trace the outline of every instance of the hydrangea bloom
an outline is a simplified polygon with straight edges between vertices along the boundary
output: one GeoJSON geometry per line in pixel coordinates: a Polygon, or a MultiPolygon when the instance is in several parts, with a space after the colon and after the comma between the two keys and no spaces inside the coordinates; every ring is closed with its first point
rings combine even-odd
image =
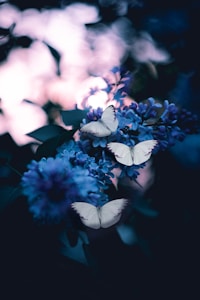
{"type": "Polygon", "coordinates": [[[22,181],[23,192],[27,197],[30,211],[36,219],[54,222],[58,222],[66,217],[70,204],[74,201],[83,201],[87,198],[93,200],[93,195],[95,200],[98,199],[98,191],[99,191],[96,179],[90,176],[88,170],[80,167],[72,167],[72,166],[67,159],[63,160],[59,157],[55,158],[50,157],[46,159],[42,158],[39,162],[33,161],[28,165],[28,171],[23,174],[22,181]]]}

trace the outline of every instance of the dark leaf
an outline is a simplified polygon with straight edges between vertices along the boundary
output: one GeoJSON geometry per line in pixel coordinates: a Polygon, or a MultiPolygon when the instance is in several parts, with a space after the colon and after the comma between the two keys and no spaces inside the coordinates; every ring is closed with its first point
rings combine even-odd
{"type": "Polygon", "coordinates": [[[43,41],[46,46],[47,46],[49,50],[56,62],[57,68],[57,75],[60,75],[60,69],[59,67],[61,55],[60,54],[57,50],[48,44],[47,42],[43,41]]]}
{"type": "Polygon", "coordinates": [[[116,230],[120,238],[124,244],[128,245],[132,245],[137,243],[137,235],[133,227],[134,226],[132,226],[125,224],[119,224],[116,228],[116,230]]]}
{"type": "Polygon", "coordinates": [[[12,156],[10,152],[3,149],[0,149],[0,164],[3,163],[4,163],[10,160],[12,156]]]}
{"type": "Polygon", "coordinates": [[[57,148],[65,142],[69,141],[73,136],[75,132],[75,130],[72,130],[68,131],[64,130],[64,133],[50,139],[46,141],[41,145],[38,148],[36,152],[36,158],[40,159],[43,157],[50,157],[55,156],[57,152],[57,148]]]}
{"type": "Polygon", "coordinates": [[[79,128],[80,126],[81,121],[82,123],[83,118],[85,118],[87,114],[88,110],[84,110],[77,109],[73,110],[61,111],[61,115],[64,123],[65,123],[66,126],[71,125],[75,128],[79,128]]]}
{"type": "Polygon", "coordinates": [[[63,127],[53,124],[51,125],[47,125],[29,133],[27,135],[36,139],[42,142],[44,142],[50,139],[55,138],[63,134],[68,131],[63,128],[63,127]]]}
{"type": "Polygon", "coordinates": [[[61,232],[60,237],[61,246],[60,249],[61,254],[69,258],[85,265],[88,265],[88,263],[83,246],[85,244],[80,236],[77,239],[77,241],[75,245],[73,246],[70,244],[68,236],[66,233],[67,232],[61,232]]]}
{"type": "Polygon", "coordinates": [[[82,244],[82,245],[84,252],[87,262],[90,267],[94,267],[97,266],[97,262],[95,261],[94,257],[91,252],[89,244],[85,243],[82,244]]]}
{"type": "Polygon", "coordinates": [[[75,230],[70,229],[72,230],[67,230],[66,233],[67,236],[69,241],[70,246],[72,247],[76,246],[76,245],[78,241],[78,232],[75,230]]]}
{"type": "Polygon", "coordinates": [[[18,36],[20,37],[15,37],[15,45],[23,48],[27,48],[31,46],[29,45],[31,45],[33,41],[30,37],[26,36],[18,36]]]}
{"type": "Polygon", "coordinates": [[[8,186],[4,186],[0,187],[0,193],[1,197],[0,206],[0,212],[7,206],[16,200],[21,194],[21,188],[18,186],[14,186],[6,185],[8,186]]]}
{"type": "Polygon", "coordinates": [[[43,41],[43,42],[49,49],[54,58],[58,64],[59,64],[61,56],[59,52],[53,47],[48,44],[47,42],[43,41]]]}
{"type": "Polygon", "coordinates": [[[151,217],[157,217],[159,213],[155,210],[151,208],[148,202],[143,199],[139,199],[139,201],[136,201],[135,205],[135,209],[140,213],[146,216],[151,217]]]}

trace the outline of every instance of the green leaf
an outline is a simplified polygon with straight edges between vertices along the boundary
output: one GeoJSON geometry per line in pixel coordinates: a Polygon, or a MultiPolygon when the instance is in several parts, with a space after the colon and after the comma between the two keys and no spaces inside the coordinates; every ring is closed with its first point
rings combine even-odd
{"type": "Polygon", "coordinates": [[[82,121],[86,116],[88,112],[88,110],[84,110],[76,109],[75,110],[71,110],[61,111],[61,116],[63,120],[63,121],[67,126],[71,125],[75,128],[79,128],[82,121]]]}
{"type": "Polygon", "coordinates": [[[27,135],[36,139],[42,142],[44,142],[52,138],[59,136],[64,133],[68,131],[67,130],[60,126],[53,124],[51,125],[47,125],[31,132],[27,134],[27,135]]]}

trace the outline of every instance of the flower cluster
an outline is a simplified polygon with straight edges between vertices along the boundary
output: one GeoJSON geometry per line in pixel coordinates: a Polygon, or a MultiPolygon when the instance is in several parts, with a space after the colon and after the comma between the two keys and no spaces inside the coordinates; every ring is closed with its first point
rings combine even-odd
{"type": "MultiPolygon", "coordinates": [[[[91,156],[86,153],[87,146],[84,152],[81,148],[84,149],[84,143],[78,143],[72,140],[63,145],[58,149],[58,153],[57,157],[61,158],[64,162],[65,160],[70,161],[70,162],[74,167],[79,166],[88,171],[88,174],[92,177],[96,179],[98,184],[99,188],[103,190],[107,188],[106,184],[110,184],[111,182],[110,178],[114,177],[113,173],[111,171],[113,167],[111,161],[110,162],[105,159],[101,158],[97,161],[94,156],[91,156]]],[[[102,200],[107,198],[105,195],[102,199],[102,200]]],[[[86,201],[90,202],[90,199],[86,201]]],[[[100,206],[100,203],[96,203],[99,204],[100,206]]]]}
{"type": "Polygon", "coordinates": [[[24,193],[28,198],[29,208],[34,217],[39,220],[44,220],[49,223],[50,222],[56,223],[66,218],[69,206],[74,200],[83,201],[86,199],[98,199],[98,195],[100,198],[97,182],[94,177],[89,176],[88,170],[77,166],[73,168],[68,159],[54,158],[42,158],[39,162],[33,161],[29,164],[27,173],[26,171],[22,178],[22,185],[24,193]]]}
{"type": "Polygon", "coordinates": [[[151,97],[139,103],[132,101],[127,104],[128,88],[128,73],[120,74],[118,68],[114,68],[111,73],[117,82],[104,78],[108,87],[103,86],[102,91],[108,94],[106,98],[108,102],[106,108],[99,107],[95,109],[90,105],[88,106],[87,98],[95,100],[95,93],[99,94],[99,89],[90,89],[84,94],[82,103],[83,109],[77,109],[70,111],[61,111],[61,117],[64,124],[73,128],[69,131],[58,125],[51,125],[31,133],[32,137],[42,140],[43,144],[38,147],[39,161],[33,161],[28,167],[28,171],[24,173],[22,180],[23,193],[27,196],[30,210],[37,219],[56,221],[67,218],[67,214],[73,202],[85,202],[97,207],[102,206],[114,198],[109,193],[110,188],[118,178],[127,178],[135,181],[148,160],[156,153],[168,149],[178,141],[183,141],[187,134],[197,132],[197,118],[189,112],[180,109],[174,104],[166,100],[162,102],[151,97]],[[53,152],[54,156],[49,158],[49,153],[53,152]]]}

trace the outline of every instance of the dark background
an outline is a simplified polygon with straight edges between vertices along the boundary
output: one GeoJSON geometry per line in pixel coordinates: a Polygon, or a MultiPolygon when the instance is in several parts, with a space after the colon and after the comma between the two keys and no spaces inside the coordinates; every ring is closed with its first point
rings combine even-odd
{"type": "MultiPolygon", "coordinates": [[[[4,164],[8,159],[14,168],[23,173],[32,156],[29,146],[18,147],[7,134],[0,137],[1,164],[0,193],[1,198],[0,233],[0,267],[2,299],[84,299],[199,299],[199,257],[200,249],[199,245],[200,211],[199,207],[200,153],[194,164],[190,163],[190,154],[187,142],[184,142],[180,152],[176,155],[170,151],[157,155],[154,160],[154,166],[156,173],[156,179],[153,185],[147,193],[153,200],[152,205],[159,213],[158,217],[152,218],[136,212],[134,226],[140,242],[132,246],[124,245],[114,230],[98,239],[92,239],[89,249],[95,259],[94,267],[89,268],[58,254],[57,228],[53,227],[37,226],[33,221],[24,198],[20,197],[12,197],[13,189],[19,181],[19,176],[4,164]],[[179,155],[185,157],[180,160],[179,155]]],[[[164,46],[170,52],[174,59],[173,65],[159,69],[159,82],[143,82],[144,88],[138,91],[134,95],[138,101],[147,96],[159,96],[163,99],[169,96],[184,107],[200,115],[200,56],[199,39],[200,17],[200,1],[166,1],[143,1],[143,5],[135,5],[136,1],[127,1],[129,5],[127,16],[133,23],[136,29],[148,31],[159,44],[164,46]]],[[[60,7],[76,1],[16,1],[9,1],[23,10],[29,7],[42,8],[60,7]]],[[[100,6],[103,22],[108,23],[118,17],[116,6],[117,1],[113,1],[112,5],[100,6]]],[[[2,62],[5,58],[5,54],[12,48],[12,43],[5,48],[0,49],[2,62]]],[[[78,1],[98,5],[98,1],[78,1]]],[[[196,138],[199,143],[199,134],[196,138]]]]}

